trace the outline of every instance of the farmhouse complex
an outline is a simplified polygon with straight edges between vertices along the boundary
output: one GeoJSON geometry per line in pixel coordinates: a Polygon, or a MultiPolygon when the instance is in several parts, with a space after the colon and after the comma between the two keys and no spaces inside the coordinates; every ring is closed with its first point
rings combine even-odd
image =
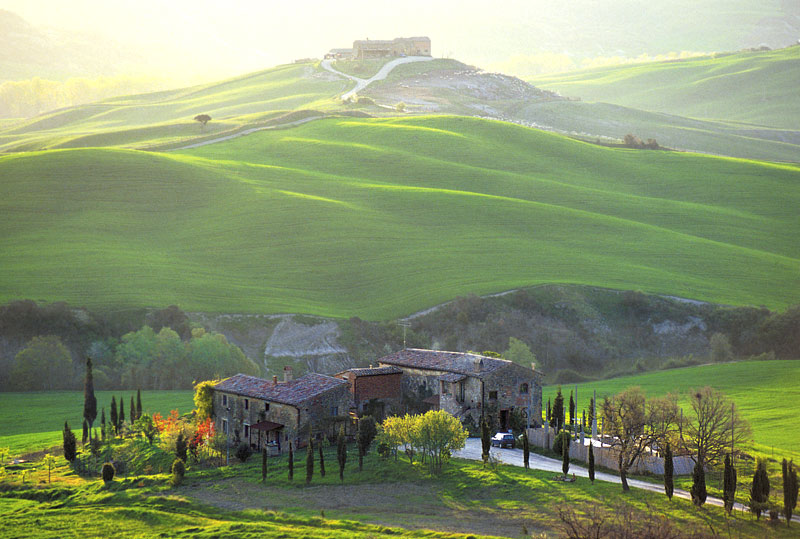
{"type": "Polygon", "coordinates": [[[430,38],[424,36],[420,37],[398,38],[391,40],[358,40],[354,41],[352,49],[332,49],[326,54],[326,58],[354,59],[359,60],[377,58],[408,56],[431,56],[431,42],[430,38]]]}
{"type": "Polygon", "coordinates": [[[217,428],[228,436],[231,443],[245,442],[255,449],[266,447],[279,452],[290,443],[303,445],[312,432],[314,437],[333,436],[342,424],[349,430],[351,419],[367,413],[379,417],[421,408],[445,410],[466,423],[478,424],[484,413],[494,415],[502,429],[508,428],[511,413],[516,411],[529,416],[533,425],[540,425],[542,408],[541,373],[506,360],[468,353],[413,349],[405,349],[379,359],[377,367],[348,369],[332,376],[314,373],[293,380],[291,367],[285,367],[283,380],[279,381],[277,376],[270,380],[239,374],[217,383],[214,388],[214,417],[217,428]]]}

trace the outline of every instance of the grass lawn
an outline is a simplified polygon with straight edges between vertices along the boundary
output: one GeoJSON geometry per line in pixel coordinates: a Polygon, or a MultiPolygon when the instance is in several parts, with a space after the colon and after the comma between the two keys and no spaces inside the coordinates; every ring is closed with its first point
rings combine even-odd
{"type": "MultiPolygon", "coordinates": [[[[4,410],[0,417],[0,447],[9,447],[12,455],[17,455],[61,445],[64,423],[66,419],[80,441],[83,419],[83,391],[48,391],[19,393],[9,392],[0,392],[0,410],[4,410]]],[[[180,414],[189,413],[194,407],[192,390],[158,391],[144,390],[142,394],[142,403],[144,411],[151,414],[158,412],[165,416],[173,409],[177,409],[180,414]]],[[[99,432],[100,410],[105,407],[106,417],[110,422],[110,404],[112,396],[124,400],[125,414],[129,418],[130,396],[136,397],[136,390],[117,390],[115,391],[96,391],[98,414],[95,424],[99,432]]]]}
{"type": "Polygon", "coordinates": [[[303,313],[377,320],[401,316],[468,293],[482,294],[549,282],[573,283],[668,294],[729,304],[761,304],[777,309],[800,300],[799,258],[800,167],[685,154],[610,149],[504,123],[460,117],[421,117],[396,119],[325,119],[288,130],[265,132],[191,150],[162,154],[106,149],[65,150],[0,157],[0,211],[15,217],[0,224],[0,263],[6,271],[0,290],[0,301],[25,297],[98,307],[178,305],[185,310],[218,312],[303,313]]]}
{"type": "MultiPolygon", "coordinates": [[[[766,456],[773,456],[779,460],[784,457],[800,460],[800,431],[795,418],[795,404],[800,398],[800,388],[797,383],[800,378],[800,360],[744,361],[732,363],[707,365],[653,372],[582,384],[577,384],[578,398],[576,405],[578,413],[588,408],[590,399],[596,389],[598,402],[605,396],[611,396],[631,386],[641,386],[647,396],[659,396],[671,391],[679,395],[679,403],[687,414],[691,412],[687,394],[688,390],[708,385],[723,392],[732,399],[752,428],[756,451],[766,456]]],[[[544,403],[555,398],[557,386],[546,386],[543,392],[544,403]]],[[[565,406],[568,411],[569,395],[575,386],[571,384],[561,387],[565,398],[565,406]]]]}

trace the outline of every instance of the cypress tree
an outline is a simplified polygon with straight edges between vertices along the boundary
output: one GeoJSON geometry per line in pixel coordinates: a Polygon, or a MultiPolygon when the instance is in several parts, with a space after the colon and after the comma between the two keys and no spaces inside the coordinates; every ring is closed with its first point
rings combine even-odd
{"type": "Polygon", "coordinates": [[[265,446],[263,449],[262,447],[262,457],[261,470],[262,482],[265,482],[267,474],[268,469],[267,468],[267,451],[265,446]]]}
{"type": "Polygon", "coordinates": [[[288,465],[288,478],[291,482],[293,479],[294,472],[293,468],[294,466],[294,462],[293,449],[292,442],[289,442],[288,465]]]}
{"type": "Polygon", "coordinates": [[[64,458],[69,462],[73,462],[75,460],[77,451],[76,444],[76,438],[67,421],[65,421],[64,430],[62,435],[63,441],[64,458]]]}
{"type": "Polygon", "coordinates": [[[323,443],[319,443],[318,447],[320,466],[320,475],[324,478],[326,473],[325,471],[324,456],[323,447],[323,443]]]}
{"type": "Polygon", "coordinates": [[[110,418],[111,424],[115,434],[117,434],[119,429],[119,423],[117,411],[117,406],[115,397],[112,394],[112,398],[110,408],[110,418]]]}
{"type": "Polygon", "coordinates": [[[664,482],[666,494],[671,501],[674,491],[674,467],[673,456],[670,444],[667,442],[664,455],[664,482]]]}
{"type": "Polygon", "coordinates": [[[522,438],[523,446],[523,450],[524,468],[529,470],[529,460],[530,452],[529,441],[527,433],[527,429],[523,431],[522,438]]]}
{"type": "Polygon", "coordinates": [[[552,413],[551,406],[551,402],[549,398],[547,402],[546,413],[546,419],[550,427],[554,427],[555,425],[552,413]]]}
{"type": "Polygon", "coordinates": [[[757,467],[753,479],[750,492],[750,511],[756,515],[757,519],[760,519],[761,512],[766,510],[769,501],[770,485],[766,467],[766,461],[760,458],[757,462],[757,467]]]}
{"type": "Polygon", "coordinates": [[[136,414],[136,409],[133,395],[131,395],[130,400],[129,414],[130,416],[130,423],[132,424],[139,418],[136,414]]]}
{"type": "Polygon", "coordinates": [[[723,498],[725,510],[730,514],[732,511],[735,500],[735,495],[737,484],[736,471],[732,464],[731,458],[730,454],[726,454],[724,465],[724,475],[723,498]]]}
{"type": "Polygon", "coordinates": [[[481,425],[481,432],[482,454],[482,459],[485,467],[488,461],[491,444],[491,434],[490,436],[488,421],[484,418],[481,425]]]}
{"type": "Polygon", "coordinates": [[[339,432],[337,439],[337,456],[339,467],[339,471],[340,481],[343,481],[343,474],[347,458],[346,443],[344,430],[344,426],[342,425],[339,432]]]}
{"type": "Polygon", "coordinates": [[[595,477],[595,462],[593,449],[593,445],[590,441],[589,447],[588,460],[588,470],[589,478],[593,485],[595,477]]]}
{"type": "Polygon", "coordinates": [[[87,442],[88,436],[88,425],[85,419],[84,419],[83,423],[82,438],[82,443],[84,446],[87,442]]]}
{"type": "Polygon", "coordinates": [[[575,402],[573,397],[573,393],[571,390],[570,395],[569,404],[570,424],[574,429],[576,420],[576,409],[575,402]]]}
{"type": "Polygon", "coordinates": [[[784,492],[784,514],[789,527],[793,511],[797,503],[798,493],[798,483],[797,472],[794,467],[792,460],[788,461],[784,458],[782,462],[783,494],[784,492]]]}
{"type": "MultiPolygon", "coordinates": [[[[570,464],[569,447],[569,443],[565,440],[562,444],[562,470],[565,477],[567,476],[570,464]]],[[[562,434],[566,437],[570,435],[566,431],[562,434]]]]}
{"type": "Polygon", "coordinates": [[[586,425],[587,425],[589,429],[593,428],[591,427],[593,423],[595,415],[595,404],[593,395],[590,399],[590,404],[588,412],[587,421],[586,425]]]}
{"type": "Polygon", "coordinates": [[[104,406],[101,410],[101,439],[104,441],[106,437],[106,418],[104,408],[104,406]]]}
{"type": "Polygon", "coordinates": [[[187,462],[187,456],[188,444],[186,439],[184,435],[182,430],[178,435],[176,441],[175,447],[175,451],[176,457],[180,459],[185,463],[187,462]]]}
{"type": "Polygon", "coordinates": [[[142,408],[141,391],[140,389],[137,389],[136,412],[137,419],[141,417],[143,412],[142,408]]]}
{"type": "Polygon", "coordinates": [[[564,417],[565,413],[564,406],[564,399],[559,386],[552,408],[551,425],[555,428],[557,432],[561,430],[564,424],[564,417]]]}
{"type": "Polygon", "coordinates": [[[93,423],[97,416],[96,408],[97,404],[93,386],[92,362],[90,357],[87,357],[84,390],[84,407],[83,416],[87,423],[90,430],[93,423]]]}
{"type": "Polygon", "coordinates": [[[124,402],[122,398],[120,398],[119,405],[119,429],[121,430],[124,424],[125,420],[124,402]]]}
{"type": "Polygon", "coordinates": [[[693,503],[699,507],[705,503],[707,496],[704,468],[700,461],[698,460],[695,465],[693,471],[693,482],[691,490],[691,495],[693,503]]]}
{"type": "Polygon", "coordinates": [[[306,484],[308,485],[312,481],[314,468],[314,453],[313,442],[311,436],[309,436],[308,445],[306,455],[306,484]]]}

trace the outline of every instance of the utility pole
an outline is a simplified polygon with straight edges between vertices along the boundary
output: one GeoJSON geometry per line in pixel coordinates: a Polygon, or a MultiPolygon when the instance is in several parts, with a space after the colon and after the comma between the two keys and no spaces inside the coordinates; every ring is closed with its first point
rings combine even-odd
{"type": "Polygon", "coordinates": [[[406,348],[406,333],[407,329],[411,324],[407,320],[403,320],[403,321],[397,323],[403,327],[403,350],[407,349],[406,348]]]}

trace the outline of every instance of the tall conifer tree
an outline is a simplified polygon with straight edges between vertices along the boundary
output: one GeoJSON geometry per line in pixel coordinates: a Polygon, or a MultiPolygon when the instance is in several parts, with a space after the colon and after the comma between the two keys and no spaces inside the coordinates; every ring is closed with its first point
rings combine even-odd
{"type": "Polygon", "coordinates": [[[725,510],[730,514],[733,508],[735,500],[735,495],[737,484],[736,469],[732,466],[731,454],[726,454],[724,465],[724,474],[723,497],[725,510]]]}
{"type": "Polygon", "coordinates": [[[136,413],[137,419],[141,417],[143,412],[142,408],[141,391],[140,389],[137,389],[136,408],[136,413]]]}
{"type": "Polygon", "coordinates": [[[112,398],[110,408],[110,418],[111,424],[114,430],[114,433],[117,434],[119,429],[119,421],[117,411],[117,406],[115,397],[112,394],[112,398]]]}
{"type": "Polygon", "coordinates": [[[84,407],[83,416],[87,423],[90,432],[93,423],[97,416],[97,403],[94,391],[93,385],[92,362],[90,357],[87,357],[86,364],[84,391],[84,407]]]}
{"type": "Polygon", "coordinates": [[[789,527],[793,511],[797,503],[798,493],[798,477],[792,461],[788,461],[784,458],[782,462],[782,471],[784,502],[784,513],[787,523],[789,527]]]}
{"type": "Polygon", "coordinates": [[[666,494],[671,501],[674,491],[674,467],[673,456],[670,444],[667,442],[664,455],[664,482],[666,494]]]}
{"type": "Polygon", "coordinates": [[[593,449],[593,445],[590,441],[589,447],[588,462],[588,470],[589,478],[593,485],[595,477],[595,461],[593,449]]]}

